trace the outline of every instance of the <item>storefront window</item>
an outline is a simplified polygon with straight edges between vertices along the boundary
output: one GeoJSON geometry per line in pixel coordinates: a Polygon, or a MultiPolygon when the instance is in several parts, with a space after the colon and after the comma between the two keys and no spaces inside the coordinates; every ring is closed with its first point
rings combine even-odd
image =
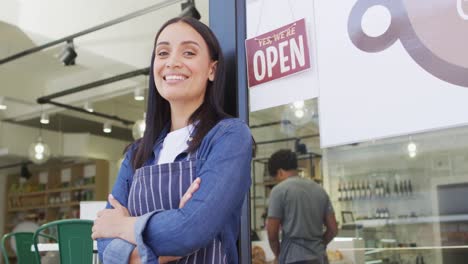
{"type": "Polygon", "coordinates": [[[359,256],[360,261],[378,263],[465,263],[468,258],[468,251],[465,246],[468,242],[468,207],[466,201],[468,195],[467,158],[466,145],[468,138],[467,127],[440,131],[362,143],[327,149],[324,153],[325,174],[330,180],[328,187],[341,225],[339,237],[354,238],[349,246],[355,250],[344,249],[343,254],[359,256]],[[361,246],[366,250],[358,250],[361,246]]]}
{"type": "Polygon", "coordinates": [[[273,153],[281,149],[289,149],[297,153],[298,161],[298,173],[300,177],[309,178],[324,186],[321,165],[322,156],[319,143],[317,100],[313,100],[301,101],[262,110],[251,113],[249,117],[251,130],[257,145],[257,152],[252,164],[252,178],[253,180],[251,192],[251,222],[253,233],[252,241],[253,247],[253,258],[258,260],[258,250],[262,251],[265,256],[265,264],[274,260],[274,256],[270,249],[267,236],[265,225],[268,209],[270,193],[273,187],[277,185],[278,181],[269,175],[267,167],[268,158],[273,153]]]}
{"type": "MultiPolygon", "coordinates": [[[[278,183],[269,175],[266,165],[270,155],[280,149],[291,149],[297,153],[299,160],[299,175],[314,180],[324,188],[330,197],[339,227],[337,237],[327,246],[327,253],[330,263],[426,263],[466,263],[468,256],[468,206],[466,200],[468,196],[468,153],[465,148],[468,143],[468,127],[457,128],[372,141],[330,148],[321,150],[317,109],[317,100],[313,99],[254,112],[250,114],[250,124],[258,149],[252,164],[251,219],[253,234],[254,259],[259,248],[264,249],[266,264],[274,258],[270,250],[265,227],[265,222],[271,189],[278,183]]],[[[336,133],[346,133],[345,130],[336,133]]]]}

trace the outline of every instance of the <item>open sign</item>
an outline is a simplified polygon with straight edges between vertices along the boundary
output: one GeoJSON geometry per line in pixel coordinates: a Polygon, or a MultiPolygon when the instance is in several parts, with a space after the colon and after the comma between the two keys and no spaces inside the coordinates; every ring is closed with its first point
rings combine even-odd
{"type": "Polygon", "coordinates": [[[305,25],[305,18],[258,36],[245,40],[246,49],[248,78],[248,86],[250,87],[276,79],[284,77],[310,68],[310,62],[308,41],[305,25]]]}

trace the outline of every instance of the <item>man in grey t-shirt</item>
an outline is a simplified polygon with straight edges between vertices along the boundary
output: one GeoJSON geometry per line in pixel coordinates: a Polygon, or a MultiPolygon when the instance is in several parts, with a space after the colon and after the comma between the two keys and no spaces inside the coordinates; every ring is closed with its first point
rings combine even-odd
{"type": "Polygon", "coordinates": [[[326,245],[337,235],[337,226],[334,212],[329,197],[322,187],[313,181],[309,179],[300,178],[297,173],[298,164],[296,154],[287,149],[276,151],[270,158],[268,164],[269,173],[280,182],[273,188],[269,199],[269,203],[267,223],[267,229],[270,246],[280,264],[322,264],[327,263],[326,258],[326,245]],[[282,236],[281,247],[279,241],[279,233],[280,227],[282,230],[282,236]],[[326,231],[322,231],[325,225],[326,231]]]}

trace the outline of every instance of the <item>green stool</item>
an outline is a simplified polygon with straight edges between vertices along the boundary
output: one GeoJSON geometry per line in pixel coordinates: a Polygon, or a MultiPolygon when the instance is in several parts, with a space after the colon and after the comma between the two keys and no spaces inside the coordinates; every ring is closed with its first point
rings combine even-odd
{"type": "Polygon", "coordinates": [[[31,251],[31,248],[33,244],[33,238],[34,232],[13,232],[4,235],[2,239],[1,246],[2,253],[4,257],[5,264],[9,264],[8,253],[6,249],[6,242],[10,237],[15,239],[16,250],[17,262],[19,264],[34,264],[39,263],[36,257],[35,252],[31,251]]]}
{"type": "Polygon", "coordinates": [[[91,264],[93,260],[93,241],[91,237],[93,222],[94,221],[81,219],[67,219],[63,220],[59,220],[44,224],[36,230],[32,240],[35,248],[37,260],[40,264],[40,253],[38,249],[37,237],[43,235],[40,233],[46,230],[52,231],[54,228],[56,231],[56,238],[59,247],[60,261],[61,264],[91,264]]]}

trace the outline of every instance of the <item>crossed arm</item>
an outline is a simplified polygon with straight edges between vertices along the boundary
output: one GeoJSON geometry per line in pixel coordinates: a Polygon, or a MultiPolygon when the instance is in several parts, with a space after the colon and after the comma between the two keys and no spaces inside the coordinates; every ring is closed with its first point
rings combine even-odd
{"type": "MultiPolygon", "coordinates": [[[[95,237],[100,238],[98,245],[101,258],[107,258],[109,263],[120,263],[128,258],[137,244],[141,262],[158,262],[159,256],[185,256],[205,246],[225,228],[233,228],[231,221],[232,213],[238,213],[250,186],[250,165],[252,154],[252,143],[250,131],[244,122],[232,121],[218,126],[201,150],[206,156],[197,166],[197,175],[203,179],[203,185],[199,187],[182,209],[168,210],[161,212],[153,212],[145,214],[128,223],[121,222],[115,223],[113,229],[103,221],[100,225],[96,224],[95,237]],[[119,225],[133,225],[133,228],[125,228],[119,225]],[[224,203],[218,203],[222,199],[224,203]]],[[[121,204],[126,206],[131,182],[132,165],[124,162],[112,192],[121,204]]],[[[116,219],[123,219],[128,216],[122,213],[116,219]]],[[[110,215],[106,218],[109,222],[114,221],[110,215]]]]}
{"type": "MultiPolygon", "coordinates": [[[[122,205],[110,194],[108,198],[110,203],[114,209],[105,209],[98,212],[97,216],[92,229],[92,237],[94,240],[100,238],[119,238],[127,241],[132,244],[137,245],[136,241],[134,229],[137,218],[130,216],[128,209],[122,205]]],[[[194,180],[194,181],[181,199],[179,206],[179,208],[183,208],[187,202],[191,199],[193,195],[199,188],[201,181],[200,177],[194,180]]],[[[134,248],[130,257],[129,262],[131,264],[142,263],[138,252],[138,248],[134,248]]],[[[158,260],[162,264],[182,258],[182,256],[160,256],[158,260]]]]}

